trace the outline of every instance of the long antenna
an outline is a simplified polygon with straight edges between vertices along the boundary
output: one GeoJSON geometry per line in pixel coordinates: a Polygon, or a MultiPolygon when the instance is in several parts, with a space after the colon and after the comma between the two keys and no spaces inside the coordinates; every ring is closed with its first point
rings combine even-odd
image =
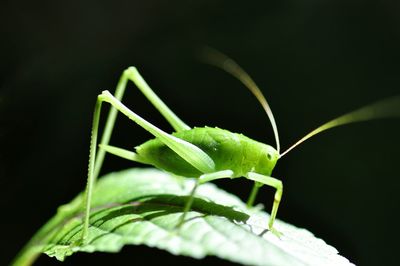
{"type": "Polygon", "coordinates": [[[236,78],[244,84],[252,93],[257,99],[260,103],[265,111],[271,123],[275,137],[276,145],[278,153],[280,152],[280,144],[278,131],[276,123],[271,109],[267,101],[261,91],[251,77],[233,60],[224,54],[214,49],[209,47],[204,47],[202,51],[200,58],[202,61],[220,68],[224,70],[236,78]]]}
{"type": "Polygon", "coordinates": [[[374,119],[394,117],[400,117],[400,96],[396,96],[394,97],[388,98],[374,103],[363,107],[349,113],[345,114],[322,125],[312,131],[299,140],[280,155],[280,158],[287,154],[287,153],[306,140],[318,134],[323,131],[327,130],[331,128],[347,124],[352,123],[371,120],[374,119]]]}

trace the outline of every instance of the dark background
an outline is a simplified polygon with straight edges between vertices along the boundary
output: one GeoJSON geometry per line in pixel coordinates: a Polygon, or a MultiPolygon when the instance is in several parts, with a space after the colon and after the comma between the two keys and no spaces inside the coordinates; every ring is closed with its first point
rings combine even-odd
{"type": "MultiPolygon", "coordinates": [[[[195,49],[203,45],[210,45],[231,56],[247,70],[261,87],[272,107],[278,124],[283,148],[287,147],[310,130],[332,118],[379,99],[399,94],[400,78],[400,6],[398,1],[337,1],[226,1],[209,0],[205,1],[52,1],[2,1],[0,8],[0,117],[1,265],[7,264],[35,231],[53,215],[59,205],[68,201],[85,187],[90,126],[96,95],[104,89],[113,90],[121,73],[127,66],[135,65],[160,97],[189,125],[222,127],[274,145],[272,131],[266,116],[252,95],[237,81],[221,71],[195,61],[195,49]]],[[[400,120],[392,119],[351,125],[319,135],[284,157],[277,165],[274,176],[283,179],[285,191],[278,217],[299,227],[305,227],[332,245],[353,262],[362,265],[396,265],[398,249],[399,177],[400,120]]],[[[201,265],[226,263],[216,258],[209,258],[205,261],[173,256],[165,252],[142,247],[125,247],[121,254],[76,254],[62,265],[106,264],[129,265],[155,262],[201,265]]],[[[150,138],[149,134],[120,116],[112,143],[129,149],[150,138]]],[[[170,126],[131,84],[125,102],[133,110],[161,128],[170,131],[170,126]]],[[[217,182],[222,187],[245,199],[252,184],[243,180],[217,182]]],[[[132,163],[109,156],[104,167],[105,172],[131,167],[132,163]]],[[[266,204],[268,212],[272,201],[272,190],[264,189],[257,200],[266,204]]],[[[42,256],[36,265],[60,265],[56,260],[42,256]]]]}

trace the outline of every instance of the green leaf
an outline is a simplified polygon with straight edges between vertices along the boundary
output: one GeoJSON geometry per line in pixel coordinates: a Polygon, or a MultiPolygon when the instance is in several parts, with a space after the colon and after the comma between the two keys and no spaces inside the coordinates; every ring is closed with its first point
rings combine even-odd
{"type": "Polygon", "coordinates": [[[84,245],[79,245],[82,226],[81,195],[74,199],[71,203],[61,206],[56,214],[37,234],[28,244],[15,261],[13,265],[30,265],[41,251],[61,261],[76,252],[117,252],[125,245],[145,245],[165,250],[175,255],[182,255],[200,259],[206,256],[216,256],[220,258],[247,265],[352,265],[348,260],[338,254],[337,250],[316,237],[308,231],[277,220],[275,228],[283,234],[280,238],[266,230],[269,215],[259,210],[247,210],[244,203],[234,195],[229,194],[212,184],[206,184],[199,187],[192,209],[186,221],[179,230],[175,228],[190,190],[194,184],[194,180],[177,178],[155,169],[131,169],[109,174],[99,180],[94,191],[88,243],[84,245]]]}

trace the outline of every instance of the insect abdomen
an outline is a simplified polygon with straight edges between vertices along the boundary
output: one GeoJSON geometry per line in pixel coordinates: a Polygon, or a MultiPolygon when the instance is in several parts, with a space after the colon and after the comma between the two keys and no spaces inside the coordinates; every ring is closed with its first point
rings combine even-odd
{"type": "MultiPolygon", "coordinates": [[[[233,155],[236,152],[222,152],[228,147],[221,148],[224,146],[231,146],[231,150],[235,148],[235,141],[232,142],[232,138],[231,133],[221,129],[207,128],[197,128],[172,134],[195,145],[201,149],[213,159],[216,166],[216,170],[223,169],[230,169],[231,163],[234,160],[233,155]]],[[[201,172],[188,163],[163,143],[157,139],[153,139],[148,141],[136,148],[138,155],[142,157],[151,164],[159,168],[178,175],[192,177],[197,177],[202,174],[201,172]]]]}

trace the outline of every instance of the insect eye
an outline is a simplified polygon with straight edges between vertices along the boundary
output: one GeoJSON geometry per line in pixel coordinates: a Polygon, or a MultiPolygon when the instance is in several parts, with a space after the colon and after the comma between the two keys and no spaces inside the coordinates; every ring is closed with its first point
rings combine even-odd
{"type": "Polygon", "coordinates": [[[269,153],[267,153],[267,157],[269,161],[270,160],[272,159],[272,155],[269,153]]]}

